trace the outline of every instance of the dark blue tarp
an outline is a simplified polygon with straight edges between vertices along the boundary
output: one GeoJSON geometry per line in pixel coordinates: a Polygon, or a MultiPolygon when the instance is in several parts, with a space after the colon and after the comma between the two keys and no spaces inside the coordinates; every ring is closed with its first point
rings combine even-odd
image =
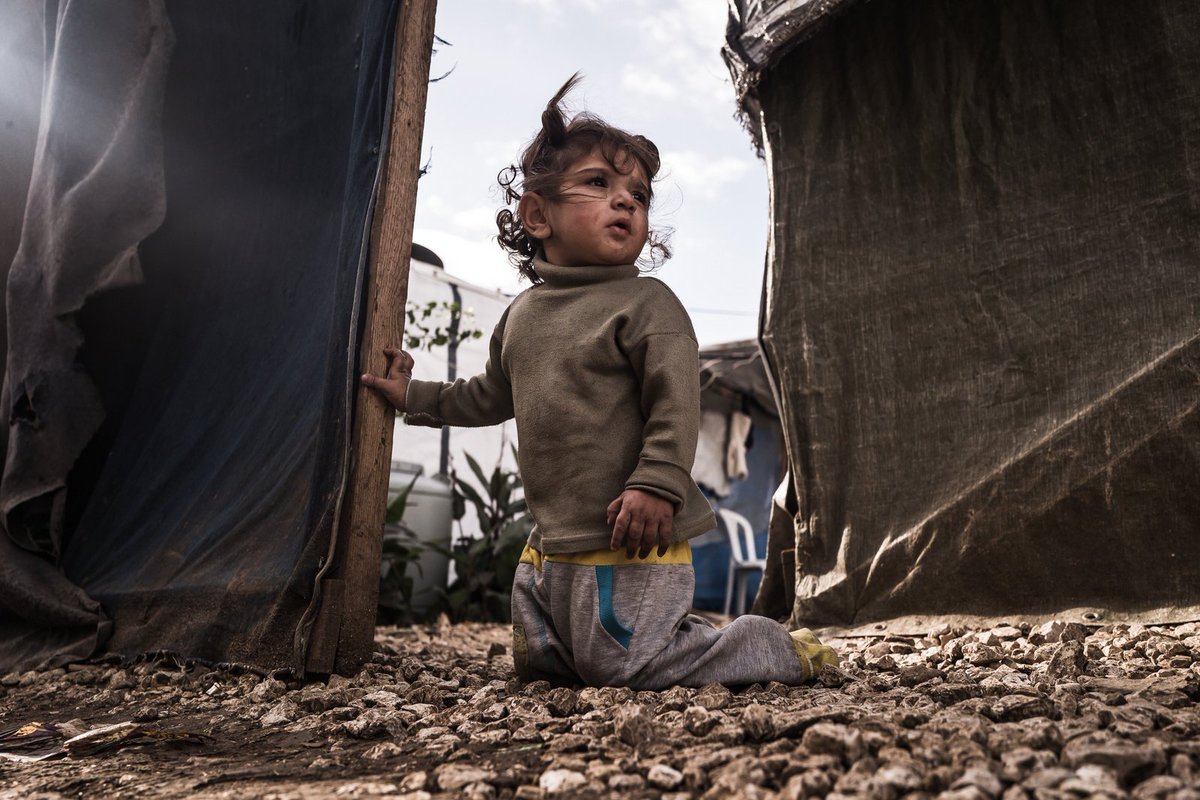
{"type": "MultiPolygon", "coordinates": [[[[270,2],[115,0],[101,5],[48,3],[44,11],[48,81],[21,242],[7,285],[10,331],[4,400],[10,428],[1,502],[8,535],[0,537],[0,670],[86,655],[100,645],[120,654],[169,649],[189,656],[278,667],[298,667],[318,570],[330,549],[344,477],[358,338],[357,294],[365,269],[371,210],[386,133],[394,21],[399,0],[274,0],[270,2]],[[29,339],[39,326],[63,332],[48,358],[44,342],[29,339]],[[35,327],[13,325],[14,308],[35,327]]],[[[10,3],[4,13],[31,13],[10,3]]]]}

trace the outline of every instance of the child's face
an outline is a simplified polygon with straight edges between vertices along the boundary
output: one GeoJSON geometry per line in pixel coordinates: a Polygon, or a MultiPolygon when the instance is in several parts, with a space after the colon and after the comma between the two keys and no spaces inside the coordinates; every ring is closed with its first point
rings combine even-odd
{"type": "Polygon", "coordinates": [[[648,236],[649,183],[639,162],[627,153],[618,152],[615,167],[598,151],[593,151],[567,167],[559,197],[543,205],[548,234],[540,236],[547,261],[561,266],[618,265],[634,263],[640,255],[648,236]]]}

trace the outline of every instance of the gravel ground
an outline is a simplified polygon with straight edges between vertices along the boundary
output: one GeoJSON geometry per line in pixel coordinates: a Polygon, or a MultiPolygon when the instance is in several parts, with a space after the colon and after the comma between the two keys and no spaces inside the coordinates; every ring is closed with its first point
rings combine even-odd
{"type": "Polygon", "coordinates": [[[68,751],[53,759],[28,763],[0,759],[0,798],[119,797],[303,798],[373,796],[495,798],[589,797],[668,798],[931,797],[974,798],[1200,797],[1200,627],[1085,626],[1054,622],[1039,626],[1015,623],[983,631],[942,628],[925,637],[833,640],[844,660],[812,686],[756,685],[733,691],[720,686],[653,692],[521,684],[512,679],[506,627],[474,624],[378,629],[376,656],[357,677],[306,683],[229,666],[215,668],[159,656],[127,665],[102,662],[0,677],[0,729],[36,721],[54,726],[44,749],[68,751]],[[102,740],[62,741],[73,735],[118,722],[134,723],[102,740]]]}

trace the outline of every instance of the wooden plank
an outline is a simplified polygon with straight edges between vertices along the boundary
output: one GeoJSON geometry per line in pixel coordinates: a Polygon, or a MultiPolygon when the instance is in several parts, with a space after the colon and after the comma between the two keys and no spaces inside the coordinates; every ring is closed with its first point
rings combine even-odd
{"type": "MultiPolygon", "coordinates": [[[[409,263],[437,0],[404,0],[396,27],[393,108],[382,186],[371,231],[368,279],[364,293],[364,331],[359,372],[383,373],[385,364],[382,347],[402,343],[409,263]]],[[[395,416],[391,406],[374,393],[360,389],[355,402],[350,476],[343,504],[331,578],[344,582],[333,669],[340,674],[353,674],[370,658],[373,648],[384,518],[395,416]]],[[[314,672],[329,641],[318,641],[316,628],[307,653],[314,672]]]]}
{"type": "Polygon", "coordinates": [[[338,633],[340,629],[345,591],[344,581],[335,579],[323,579],[321,585],[322,596],[318,614],[312,630],[305,668],[307,673],[326,674],[333,672],[336,658],[338,633]]]}

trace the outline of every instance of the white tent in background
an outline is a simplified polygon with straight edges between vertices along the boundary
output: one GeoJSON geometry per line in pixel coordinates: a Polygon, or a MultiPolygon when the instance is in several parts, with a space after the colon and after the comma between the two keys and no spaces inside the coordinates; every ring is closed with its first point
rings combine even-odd
{"type": "MultiPolygon", "coordinates": [[[[481,373],[487,361],[491,333],[512,298],[500,292],[474,285],[446,273],[440,258],[427,248],[414,244],[410,267],[408,297],[409,307],[425,307],[428,303],[457,304],[462,310],[460,329],[481,331],[479,338],[468,338],[455,345],[412,351],[415,360],[414,377],[429,380],[452,380],[481,373]]],[[[476,483],[463,454],[470,454],[489,475],[498,462],[513,470],[517,469],[511,448],[516,445],[516,425],[511,420],[501,425],[478,428],[447,427],[440,429],[396,424],[393,434],[391,489],[393,495],[412,481],[414,473],[421,472],[412,499],[418,505],[428,493],[437,494],[437,482],[448,488],[451,469],[472,484],[476,483]]],[[[453,538],[480,536],[478,520],[469,507],[460,524],[454,525],[453,538]]],[[[442,305],[428,321],[445,329],[450,321],[448,308],[442,305]]],[[[414,519],[406,514],[406,522],[415,527],[414,519]]],[[[423,536],[433,532],[415,531],[423,536]]]]}

